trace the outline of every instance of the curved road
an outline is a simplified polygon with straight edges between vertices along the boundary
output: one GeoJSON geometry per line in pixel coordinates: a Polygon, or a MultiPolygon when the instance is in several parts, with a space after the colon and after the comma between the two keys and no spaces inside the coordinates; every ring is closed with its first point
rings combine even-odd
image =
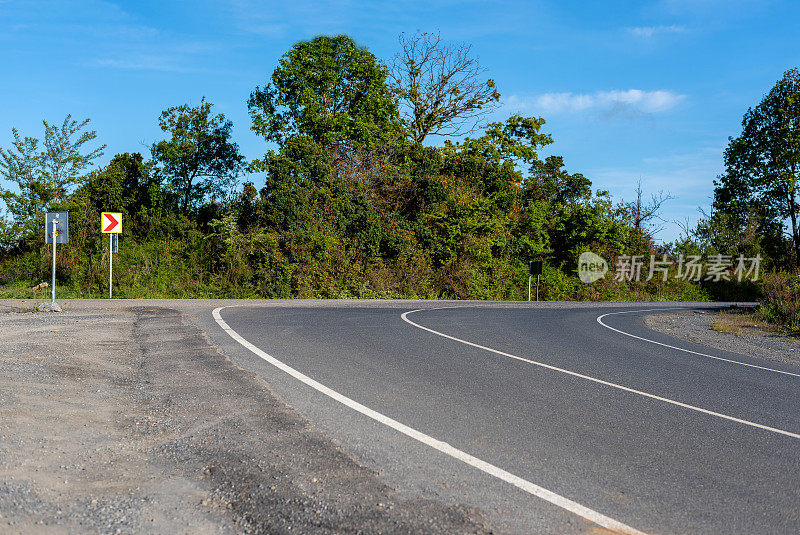
{"type": "Polygon", "coordinates": [[[438,308],[434,302],[423,309],[371,306],[232,307],[215,310],[217,321],[242,347],[237,360],[261,374],[279,394],[356,456],[410,491],[420,488],[480,508],[504,531],[546,533],[800,533],[800,368],[763,361],[678,340],[646,329],[641,317],[656,305],[543,307],[484,305],[438,308]]]}

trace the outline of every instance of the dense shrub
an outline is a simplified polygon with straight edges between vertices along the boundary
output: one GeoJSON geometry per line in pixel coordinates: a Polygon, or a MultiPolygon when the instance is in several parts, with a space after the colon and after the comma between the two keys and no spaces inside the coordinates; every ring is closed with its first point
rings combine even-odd
{"type": "Polygon", "coordinates": [[[760,305],[757,313],[762,319],[776,323],[793,333],[800,333],[800,275],[785,273],[772,273],[764,275],[760,286],[763,293],[763,301],[760,305]]]}

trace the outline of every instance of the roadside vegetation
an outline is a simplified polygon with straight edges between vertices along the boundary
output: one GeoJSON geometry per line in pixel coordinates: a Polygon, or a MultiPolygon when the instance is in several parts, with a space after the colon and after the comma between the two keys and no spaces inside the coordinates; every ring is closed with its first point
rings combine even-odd
{"type": "Polygon", "coordinates": [[[714,313],[714,319],[711,325],[711,329],[723,333],[734,334],[738,336],[750,334],[776,333],[780,333],[779,327],[773,323],[766,320],[761,319],[757,308],[732,307],[728,310],[714,313]]]}
{"type": "Polygon", "coordinates": [[[756,312],[756,318],[782,327],[783,331],[796,337],[800,337],[800,277],[796,274],[776,273],[766,275],[762,284],[763,292],[763,299],[756,312]]]}
{"type": "Polygon", "coordinates": [[[14,131],[12,147],[0,150],[0,173],[8,189],[0,189],[5,208],[0,225],[0,298],[47,296],[48,288],[33,288],[49,278],[50,251],[44,242],[44,211],[70,211],[70,244],[58,248],[57,275],[60,297],[101,297],[108,292],[108,240],[99,231],[101,211],[122,212],[124,233],[114,263],[115,297],[412,298],[526,299],[529,260],[544,259],[540,298],[552,300],[750,300],[764,296],[763,314],[788,325],[796,321],[798,247],[794,193],[800,141],[800,88],[796,69],[788,72],[759,107],[746,113],[742,135],[725,151],[726,174],[718,178],[713,213],[672,244],[655,244],[661,206],[672,194],[639,192],[633,201],[616,200],[581,173],[570,170],[562,157],[546,153],[552,140],[541,117],[512,116],[486,125],[482,120],[500,103],[501,93],[466,45],[450,45],[432,33],[401,37],[398,55],[384,62],[346,36],[320,37],[296,45],[284,54],[272,75],[254,89],[247,102],[253,130],[264,139],[264,155],[246,162],[232,136],[232,124],[206,100],[167,108],[157,119],[164,137],[152,143],[149,156],[134,152],[115,154],[106,166],[96,167],[105,148],[87,120],[66,119],[58,126],[45,122],[42,140],[14,131]],[[647,261],[665,256],[761,255],[762,283],[739,282],[730,268],[721,282],[678,279],[673,265],[666,281],[647,277],[647,261]],[[578,256],[587,250],[600,254],[613,269],[622,254],[644,258],[641,280],[617,280],[611,275],[587,285],[577,278],[578,256]],[[789,149],[764,155],[764,140],[782,136],[789,149]],[[263,177],[263,188],[242,180],[246,176],[263,177]],[[795,308],[780,293],[788,283],[795,308]]]}

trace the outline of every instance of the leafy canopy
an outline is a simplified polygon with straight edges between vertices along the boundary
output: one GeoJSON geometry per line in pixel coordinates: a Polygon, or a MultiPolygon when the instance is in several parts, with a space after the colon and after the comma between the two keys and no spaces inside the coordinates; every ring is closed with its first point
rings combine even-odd
{"type": "MultiPolygon", "coordinates": [[[[778,242],[782,240],[784,221],[789,220],[791,226],[790,235],[795,251],[796,261],[800,266],[800,228],[797,189],[800,176],[800,71],[791,68],[776,84],[757,106],[748,110],[743,119],[741,136],[731,139],[725,153],[725,173],[715,181],[714,209],[725,214],[729,222],[739,229],[744,229],[753,218],[760,221],[760,231],[768,241],[778,242]]],[[[779,247],[779,243],[772,243],[773,248],[779,247]]]]}
{"type": "Polygon", "coordinates": [[[166,193],[150,172],[150,167],[139,153],[124,153],[115,155],[107,166],[90,173],[84,185],[76,191],[74,197],[78,200],[78,204],[85,207],[86,217],[92,220],[92,228],[96,228],[99,223],[99,213],[105,211],[122,212],[126,223],[126,234],[132,234],[138,237],[155,237],[162,233],[161,222],[170,218],[170,214],[176,212],[177,204],[173,196],[166,193]]]}
{"type": "Polygon", "coordinates": [[[87,119],[79,122],[67,115],[61,125],[51,124],[44,120],[44,138],[42,142],[32,137],[22,137],[16,128],[12,130],[13,137],[12,148],[7,150],[0,148],[0,177],[16,185],[17,191],[0,187],[0,197],[4,201],[10,221],[4,219],[0,222],[4,239],[15,243],[29,238],[39,232],[44,220],[44,213],[58,203],[65,202],[70,191],[85,181],[85,172],[103,153],[104,145],[89,150],[84,146],[96,138],[96,131],[84,130],[91,120],[87,119]]]}
{"type": "Polygon", "coordinates": [[[161,113],[159,124],[162,130],[170,134],[170,139],[153,144],[151,151],[157,177],[166,182],[175,193],[179,195],[180,206],[185,212],[197,209],[200,204],[210,196],[222,195],[235,184],[237,178],[245,168],[246,163],[236,143],[232,141],[232,123],[222,114],[213,115],[211,111],[212,104],[203,97],[199,106],[183,105],[169,108],[161,113]]]}
{"type": "Polygon", "coordinates": [[[400,130],[396,104],[386,82],[386,71],[371,53],[357,45],[350,37],[341,35],[332,37],[323,36],[297,44],[282,57],[269,82],[264,88],[256,87],[249,99],[248,106],[253,122],[253,130],[268,140],[283,144],[289,138],[298,134],[308,136],[314,141],[328,148],[341,147],[370,148],[384,144],[396,137],[400,130]]]}

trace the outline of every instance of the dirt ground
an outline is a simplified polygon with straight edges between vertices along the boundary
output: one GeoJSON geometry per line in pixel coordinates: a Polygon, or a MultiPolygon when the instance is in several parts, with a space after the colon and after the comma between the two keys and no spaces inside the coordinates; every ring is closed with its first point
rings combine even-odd
{"type": "Polygon", "coordinates": [[[120,302],[112,312],[85,304],[67,307],[60,314],[0,310],[0,533],[79,533],[490,533],[479,512],[420,497],[400,499],[370,471],[360,466],[272,394],[265,383],[234,365],[209,344],[203,333],[184,319],[178,310],[120,302]]]}

